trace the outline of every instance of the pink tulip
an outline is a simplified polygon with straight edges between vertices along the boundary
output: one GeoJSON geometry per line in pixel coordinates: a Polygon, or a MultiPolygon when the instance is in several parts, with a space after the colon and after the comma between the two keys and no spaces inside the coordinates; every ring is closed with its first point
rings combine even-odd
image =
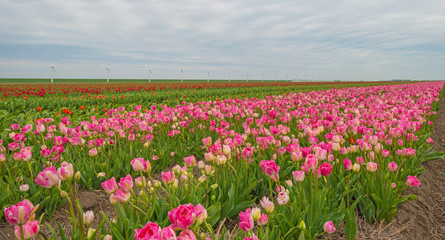
{"type": "Polygon", "coordinates": [[[278,171],[279,173],[280,168],[281,167],[277,166],[274,160],[264,160],[260,162],[260,166],[263,172],[268,176],[274,181],[277,181],[279,178],[278,171]]]}
{"type": "Polygon", "coordinates": [[[41,151],[42,158],[43,157],[45,158],[50,157],[51,153],[51,149],[46,148],[42,150],[41,151]]]}
{"type": "Polygon", "coordinates": [[[430,144],[434,143],[434,140],[430,137],[428,138],[427,138],[426,142],[430,144]]]}
{"type": "Polygon", "coordinates": [[[192,155],[184,158],[184,162],[188,167],[192,167],[196,166],[197,162],[196,164],[196,158],[192,155]]]}
{"type": "Polygon", "coordinates": [[[408,176],[406,182],[407,185],[411,187],[418,187],[420,185],[420,181],[416,178],[418,177],[412,176],[408,176]]]}
{"type": "Polygon", "coordinates": [[[377,163],[372,162],[368,162],[367,165],[367,170],[370,172],[374,172],[376,171],[378,166],[377,167],[377,163]]]}
{"type": "Polygon", "coordinates": [[[30,214],[34,211],[35,207],[28,199],[24,199],[24,200],[16,204],[11,206],[4,209],[4,214],[7,221],[12,225],[24,224],[26,221],[31,220],[34,218],[34,214],[32,215],[30,214]]]}
{"type": "Polygon", "coordinates": [[[194,234],[192,230],[185,230],[180,233],[180,234],[177,238],[177,240],[196,240],[196,236],[194,234]]]}
{"type": "Polygon", "coordinates": [[[176,230],[183,230],[187,229],[195,222],[196,216],[195,209],[193,205],[191,204],[187,204],[185,205],[181,205],[174,209],[169,212],[168,215],[169,219],[172,224],[171,226],[176,230]]]}
{"type": "Polygon", "coordinates": [[[167,172],[162,172],[161,175],[162,178],[165,183],[165,184],[169,184],[174,182],[175,178],[175,176],[174,172],[169,171],[167,172]]]}
{"type": "Polygon", "coordinates": [[[60,180],[64,181],[65,180],[70,179],[73,177],[74,173],[73,166],[71,163],[64,162],[60,165],[62,166],[57,170],[57,176],[58,176],[60,180]]]}
{"type": "Polygon", "coordinates": [[[120,181],[118,185],[123,191],[130,192],[132,190],[133,186],[133,180],[130,174],[127,174],[127,176],[120,179],[120,181]]]}
{"type": "Polygon", "coordinates": [[[382,156],[385,157],[385,158],[390,156],[390,151],[389,151],[385,149],[383,149],[382,152],[382,156]]]}
{"type": "Polygon", "coordinates": [[[306,162],[305,162],[307,165],[308,169],[313,170],[317,168],[318,162],[317,158],[313,154],[309,154],[306,158],[306,162]]]}
{"type": "Polygon", "coordinates": [[[278,195],[277,200],[278,204],[283,205],[285,205],[289,200],[289,196],[287,192],[283,191],[284,192],[280,192],[278,195]]]}
{"type": "Polygon", "coordinates": [[[201,204],[197,204],[195,207],[195,210],[196,220],[198,223],[199,224],[203,223],[207,218],[208,217],[207,212],[207,211],[201,204]]]}
{"type": "Polygon", "coordinates": [[[346,158],[343,160],[344,169],[347,170],[351,170],[352,168],[352,161],[346,158]]]}
{"type": "Polygon", "coordinates": [[[52,188],[52,187],[60,182],[60,180],[57,174],[57,172],[54,166],[50,167],[48,167],[41,172],[36,176],[35,182],[45,188],[52,188]]]}
{"type": "Polygon", "coordinates": [[[329,176],[331,173],[332,169],[332,165],[330,163],[324,162],[325,163],[321,164],[319,168],[320,168],[321,175],[325,176],[329,176]]]}
{"type": "Polygon", "coordinates": [[[298,151],[299,152],[293,152],[291,153],[291,157],[292,161],[297,162],[301,161],[303,157],[302,152],[298,151]]]}
{"type": "Polygon", "coordinates": [[[161,238],[161,229],[158,224],[151,222],[147,222],[145,226],[144,227],[140,229],[136,229],[134,235],[136,240],[160,240],[161,238]]]}
{"type": "Polygon", "coordinates": [[[118,189],[118,185],[114,177],[112,177],[112,178],[108,180],[103,182],[101,185],[105,191],[109,194],[111,194],[117,191],[118,189]]]}
{"type": "Polygon", "coordinates": [[[251,214],[251,209],[249,208],[244,212],[240,212],[239,215],[240,219],[239,226],[243,231],[249,231],[253,229],[254,223],[253,218],[251,214]]]}
{"type": "Polygon", "coordinates": [[[305,173],[304,171],[295,171],[291,174],[293,174],[293,177],[296,182],[300,182],[304,181],[305,173]]]}
{"type": "Polygon", "coordinates": [[[98,152],[96,148],[93,148],[89,150],[89,156],[95,157],[96,155],[97,157],[98,152]]]}
{"type": "Polygon", "coordinates": [[[270,201],[269,198],[268,198],[264,196],[260,201],[260,204],[265,211],[265,212],[271,214],[269,213],[273,213],[274,209],[274,205],[273,202],[270,201]]]}
{"type": "Polygon", "coordinates": [[[268,215],[264,214],[261,214],[258,220],[257,219],[258,225],[263,226],[267,224],[268,220],[268,215]]]}
{"type": "Polygon", "coordinates": [[[174,230],[170,227],[166,227],[162,229],[160,233],[160,240],[176,240],[177,238],[176,239],[176,234],[174,230]]]}
{"type": "Polygon", "coordinates": [[[113,194],[115,195],[112,195],[115,201],[117,201],[123,204],[124,203],[125,203],[130,199],[131,195],[131,193],[123,190],[124,189],[119,189],[113,194]]]}
{"type": "Polygon", "coordinates": [[[148,169],[147,162],[142,158],[134,158],[130,163],[134,171],[142,171],[146,172],[148,169]]]}
{"type": "Polygon", "coordinates": [[[335,232],[336,230],[336,229],[332,221],[327,221],[323,226],[324,231],[329,234],[335,232]]]}
{"type": "Polygon", "coordinates": [[[388,166],[389,170],[393,172],[397,170],[398,167],[397,164],[393,161],[389,163],[388,166]]]}
{"type": "MultiPolygon", "coordinates": [[[[23,227],[23,235],[24,239],[30,239],[35,237],[38,235],[40,228],[39,221],[35,220],[31,221],[29,221],[25,223],[22,227],[23,227]]],[[[15,226],[14,229],[14,233],[17,239],[21,239],[21,234],[19,226],[15,226]]]]}

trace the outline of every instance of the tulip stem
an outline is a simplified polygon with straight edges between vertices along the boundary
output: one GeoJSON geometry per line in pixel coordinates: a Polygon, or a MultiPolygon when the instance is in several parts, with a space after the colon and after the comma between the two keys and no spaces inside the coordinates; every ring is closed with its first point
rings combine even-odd
{"type": "Polygon", "coordinates": [[[23,224],[19,224],[20,232],[20,236],[21,240],[25,240],[24,235],[23,224]]]}
{"type": "Polygon", "coordinates": [[[31,178],[32,179],[34,179],[33,174],[30,163],[30,161],[27,161],[28,168],[30,172],[31,178]]]}

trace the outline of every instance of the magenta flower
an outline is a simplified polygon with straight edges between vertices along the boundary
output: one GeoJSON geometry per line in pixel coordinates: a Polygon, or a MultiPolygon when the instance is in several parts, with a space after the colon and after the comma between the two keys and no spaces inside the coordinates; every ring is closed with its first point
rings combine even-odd
{"type": "Polygon", "coordinates": [[[264,160],[260,162],[260,166],[263,172],[268,176],[275,182],[279,179],[279,177],[278,173],[280,169],[280,167],[276,165],[275,161],[273,160],[264,160]]]}
{"type": "Polygon", "coordinates": [[[268,220],[268,215],[264,214],[263,215],[262,213],[257,221],[258,225],[263,226],[267,224],[268,220]]]}
{"type": "Polygon", "coordinates": [[[195,210],[196,220],[198,223],[199,224],[203,223],[207,218],[208,217],[207,212],[207,211],[201,204],[197,204],[195,207],[195,210]]]}
{"type": "Polygon", "coordinates": [[[332,221],[327,221],[323,226],[324,231],[329,234],[335,232],[336,230],[336,229],[332,221]]]}
{"type": "MultiPolygon", "coordinates": [[[[25,240],[33,238],[37,236],[39,232],[40,228],[39,221],[35,220],[31,221],[29,221],[25,223],[22,227],[23,227],[23,236],[25,240]]],[[[14,229],[14,233],[17,239],[21,239],[21,234],[19,226],[15,226],[14,229]]]]}
{"type": "Polygon", "coordinates": [[[388,166],[389,170],[393,172],[397,170],[398,167],[397,164],[393,161],[389,163],[388,166]]]}
{"type": "Polygon", "coordinates": [[[174,182],[175,178],[175,176],[174,172],[170,171],[166,172],[162,172],[161,175],[162,178],[165,183],[165,184],[169,184],[174,182]]]}
{"type": "Polygon", "coordinates": [[[344,169],[347,170],[351,170],[352,168],[352,161],[346,158],[343,160],[344,169]]]}
{"type": "Polygon", "coordinates": [[[105,191],[109,194],[111,194],[117,191],[118,189],[118,185],[114,177],[112,177],[112,178],[108,180],[103,182],[101,185],[105,191]]]}
{"type": "Polygon", "coordinates": [[[55,185],[59,183],[60,179],[58,177],[57,172],[54,166],[50,167],[48,167],[41,172],[36,176],[35,182],[45,188],[51,188],[55,185]]]}
{"type": "Polygon", "coordinates": [[[408,176],[406,182],[407,185],[411,187],[418,187],[420,185],[420,181],[416,178],[418,177],[412,176],[408,176]]]}
{"type": "Polygon", "coordinates": [[[123,191],[130,192],[132,190],[133,186],[133,180],[130,174],[127,174],[127,176],[120,179],[120,181],[118,185],[123,191]]]}
{"type": "Polygon", "coordinates": [[[329,176],[330,175],[332,170],[332,166],[331,163],[323,162],[325,163],[321,164],[319,168],[320,168],[321,175],[325,176],[329,176]]]}
{"type": "Polygon", "coordinates": [[[161,229],[158,224],[151,222],[147,222],[145,226],[144,227],[140,229],[136,229],[134,235],[136,240],[160,240],[161,238],[161,229]]]}
{"type": "Polygon", "coordinates": [[[171,226],[176,230],[183,230],[187,229],[195,222],[196,216],[195,209],[193,205],[191,204],[187,204],[185,205],[181,205],[174,209],[169,212],[168,215],[169,219],[172,224],[171,226]]]}
{"type": "Polygon", "coordinates": [[[196,166],[197,162],[196,164],[196,160],[195,156],[192,155],[184,158],[184,162],[188,167],[192,167],[196,166]]]}
{"type": "Polygon", "coordinates": [[[243,231],[249,231],[253,229],[254,223],[253,218],[251,214],[251,209],[249,208],[244,212],[240,212],[239,215],[240,219],[239,226],[243,231]]]}

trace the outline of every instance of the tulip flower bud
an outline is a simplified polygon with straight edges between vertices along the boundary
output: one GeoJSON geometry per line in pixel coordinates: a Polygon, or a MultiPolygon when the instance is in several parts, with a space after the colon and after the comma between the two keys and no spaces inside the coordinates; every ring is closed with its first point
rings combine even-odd
{"type": "Polygon", "coordinates": [[[152,187],[151,186],[149,190],[152,195],[155,191],[156,190],[152,187]]]}
{"type": "Polygon", "coordinates": [[[112,236],[108,234],[106,235],[105,236],[103,240],[112,240],[112,236]]]}
{"type": "Polygon", "coordinates": [[[96,231],[94,228],[89,228],[87,234],[87,238],[90,239],[96,231]]]}
{"type": "Polygon", "coordinates": [[[68,197],[68,193],[67,192],[62,190],[61,193],[61,197],[63,198],[67,198],[68,197]]]}
{"type": "Polygon", "coordinates": [[[211,199],[213,202],[216,198],[216,196],[214,195],[213,196],[212,194],[211,199]]]}
{"type": "Polygon", "coordinates": [[[306,229],[306,225],[304,221],[302,220],[299,225],[299,228],[302,229],[306,229]]]}
{"type": "Polygon", "coordinates": [[[77,171],[74,176],[74,181],[79,181],[81,176],[81,175],[80,171],[77,171]]]}
{"type": "Polygon", "coordinates": [[[92,211],[87,211],[87,212],[83,214],[84,224],[89,225],[93,222],[94,218],[94,212],[92,211]]]}

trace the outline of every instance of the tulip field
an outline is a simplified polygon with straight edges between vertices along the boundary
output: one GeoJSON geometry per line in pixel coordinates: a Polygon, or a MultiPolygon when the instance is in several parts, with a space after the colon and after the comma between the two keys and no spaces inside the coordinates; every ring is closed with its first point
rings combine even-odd
{"type": "Polygon", "coordinates": [[[356,239],[357,218],[363,218],[369,223],[389,223],[396,217],[399,206],[415,199],[416,195],[405,192],[421,185],[422,163],[445,158],[445,153],[432,151],[432,132],[445,82],[395,83],[391,82],[317,83],[271,82],[219,82],[210,83],[22,84],[0,85],[0,222],[7,224],[12,233],[10,239],[160,239],[164,240],[209,239],[329,239],[341,225],[347,239],[356,239]],[[114,210],[112,214],[84,209],[78,191],[99,191],[107,193],[114,210]],[[64,209],[63,216],[71,227],[49,223],[59,209],[64,209]]]}

